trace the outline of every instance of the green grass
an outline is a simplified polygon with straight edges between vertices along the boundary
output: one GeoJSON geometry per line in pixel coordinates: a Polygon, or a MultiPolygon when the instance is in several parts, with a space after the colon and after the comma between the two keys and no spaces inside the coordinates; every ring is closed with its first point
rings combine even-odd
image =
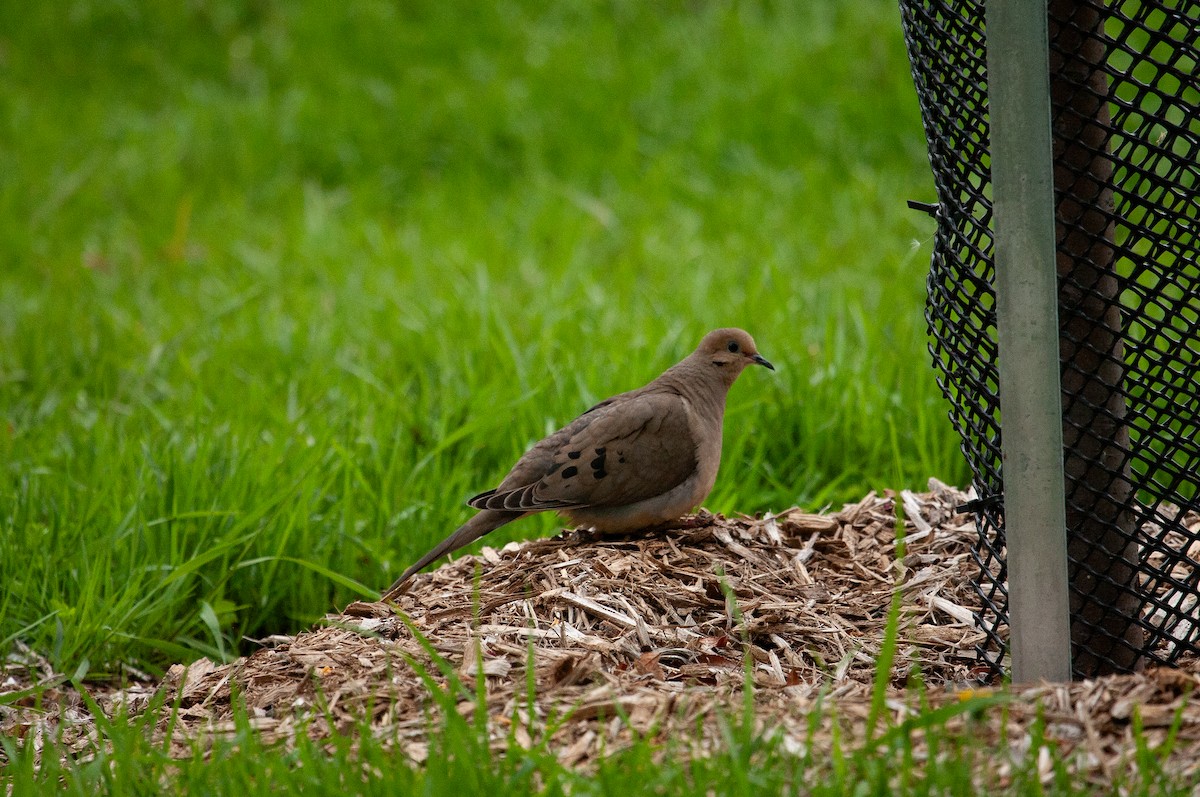
{"type": "MultiPolygon", "coordinates": [[[[966,475],[928,364],[921,311],[931,223],[903,202],[933,195],[894,4],[872,0],[805,3],[386,3],[80,2],[0,5],[0,606],[0,654],[19,639],[49,657],[56,670],[90,680],[117,678],[126,663],[153,673],[202,655],[225,659],[249,648],[244,639],[293,630],[379,587],[468,515],[463,498],[492,485],[527,445],[604,396],[639,385],[688,352],[710,327],[744,325],[780,370],[747,374],[730,397],[722,475],[707,506],[721,512],[755,512],[854,500],[870,489],[921,487],[930,475],[962,484],[966,475]]],[[[112,748],[95,763],[37,773],[15,740],[5,746],[17,792],[57,783],[73,792],[263,792],[270,786],[334,790],[354,772],[394,790],[445,793],[463,767],[462,730],[441,729],[423,769],[396,760],[370,739],[268,753],[251,733],[212,757],[173,763],[145,740],[136,720],[114,719],[100,733],[112,748]]],[[[780,789],[804,775],[767,739],[753,739],[707,761],[656,767],[646,744],[604,764],[594,782],[557,768],[546,751],[489,761],[476,772],[479,789],[625,793],[634,770],[647,794],[702,788],[735,767],[742,789],[780,789]]],[[[549,516],[497,533],[492,544],[554,530],[549,516]]]]}
{"type": "MultiPolygon", "coordinates": [[[[932,222],[903,204],[933,193],[895,5],[889,0],[455,3],[438,0],[350,3],[96,1],[0,4],[0,655],[21,639],[78,680],[118,679],[126,663],[157,674],[171,663],[246,651],[245,638],[292,631],[380,586],[468,515],[462,499],[493,484],[527,445],[605,395],[639,385],[688,352],[710,327],[744,325],[780,371],[748,373],[731,395],[722,474],[708,507],[732,513],[836,504],[877,488],[921,488],[930,475],[961,485],[967,476],[930,371],[921,312],[932,222]]],[[[272,747],[247,729],[211,753],[176,761],[148,740],[147,718],[100,717],[95,761],[59,766],[53,743],[37,771],[32,739],[0,739],[11,793],[123,794],[416,793],[486,793],[607,794],[936,794],[968,792],[972,760],[991,752],[941,727],[949,716],[930,710],[907,727],[873,716],[878,743],[815,761],[754,730],[749,716],[726,718],[725,745],[706,760],[658,759],[649,739],[602,762],[592,776],[562,768],[546,747],[491,756],[478,720],[453,713],[430,733],[429,761],[412,766],[363,729],[289,750],[272,747]],[[910,740],[917,729],[950,754],[917,772],[910,740]]],[[[1138,748],[1142,777],[1127,793],[1170,793],[1156,750],[1138,748]]],[[[493,544],[554,529],[546,517],[495,534],[493,544]]],[[[1008,792],[1043,793],[1031,757],[1008,792]]],[[[1082,793],[1061,776],[1044,793],[1082,793]]]]}
{"type": "MultiPolygon", "coordinates": [[[[387,584],[404,565],[468,516],[463,498],[492,485],[527,445],[604,396],[639,385],[688,352],[707,329],[728,323],[748,327],[780,371],[748,373],[731,394],[722,476],[707,506],[730,513],[838,503],[875,488],[921,487],[930,475],[961,484],[966,476],[927,362],[921,309],[931,223],[903,203],[932,193],[896,10],[890,2],[456,4],[433,1],[332,6],[318,3],[94,3],[7,5],[0,16],[0,465],[0,648],[20,637],[70,673],[86,660],[97,678],[129,661],[154,672],[177,660],[237,653],[244,637],[298,629],[327,611],[387,584]]],[[[549,516],[494,535],[493,543],[553,530],[549,516]]]]}

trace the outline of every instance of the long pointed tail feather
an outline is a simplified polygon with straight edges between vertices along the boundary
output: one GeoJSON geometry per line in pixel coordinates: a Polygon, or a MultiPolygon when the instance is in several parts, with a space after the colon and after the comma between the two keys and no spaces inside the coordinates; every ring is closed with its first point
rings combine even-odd
{"type": "Polygon", "coordinates": [[[523,516],[524,512],[513,512],[485,510],[478,513],[419,559],[402,574],[384,593],[381,600],[386,601],[391,600],[400,590],[407,580],[431,562],[469,544],[500,527],[523,516]]]}

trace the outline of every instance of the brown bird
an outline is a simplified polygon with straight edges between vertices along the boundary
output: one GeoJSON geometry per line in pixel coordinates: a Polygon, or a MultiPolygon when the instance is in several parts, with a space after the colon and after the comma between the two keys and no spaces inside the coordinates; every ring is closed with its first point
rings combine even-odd
{"type": "Polygon", "coordinates": [[[754,340],[743,329],[725,328],[708,333],[694,352],[644,387],[602,401],[563,428],[536,444],[520,459],[498,486],[467,501],[478,513],[407,569],[382,597],[390,600],[408,579],[431,561],[469,544],[501,526],[532,513],[554,510],[578,526],[616,534],[672,521],[699,505],[713,489],[720,461],[723,418],[728,390],[747,365],[758,364],[774,371],[774,366],[758,353],[754,340]]]}

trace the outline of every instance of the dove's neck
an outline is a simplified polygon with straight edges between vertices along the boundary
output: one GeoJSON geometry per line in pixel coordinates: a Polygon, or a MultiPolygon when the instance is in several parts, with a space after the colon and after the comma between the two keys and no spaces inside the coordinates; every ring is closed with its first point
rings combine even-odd
{"type": "Polygon", "coordinates": [[[675,392],[684,397],[702,416],[719,425],[723,417],[726,401],[726,396],[736,374],[714,373],[715,367],[710,362],[689,357],[666,371],[652,383],[655,387],[675,392]]]}

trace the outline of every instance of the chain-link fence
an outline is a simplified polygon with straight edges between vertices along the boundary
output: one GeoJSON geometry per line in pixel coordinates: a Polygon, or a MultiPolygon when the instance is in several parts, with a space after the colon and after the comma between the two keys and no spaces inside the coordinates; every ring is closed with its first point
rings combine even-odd
{"type": "MultiPolygon", "coordinates": [[[[1076,676],[1130,670],[1145,660],[1170,663],[1186,652],[1200,653],[1200,517],[1200,453],[1200,131],[1200,2],[1049,0],[1049,16],[1064,454],[1073,663],[1076,676]]],[[[937,190],[935,249],[928,281],[927,313],[934,362],[980,498],[972,507],[979,526],[977,589],[982,599],[980,655],[996,673],[1004,670],[1008,610],[995,304],[984,7],[978,0],[901,0],[901,12],[937,190]]]]}

